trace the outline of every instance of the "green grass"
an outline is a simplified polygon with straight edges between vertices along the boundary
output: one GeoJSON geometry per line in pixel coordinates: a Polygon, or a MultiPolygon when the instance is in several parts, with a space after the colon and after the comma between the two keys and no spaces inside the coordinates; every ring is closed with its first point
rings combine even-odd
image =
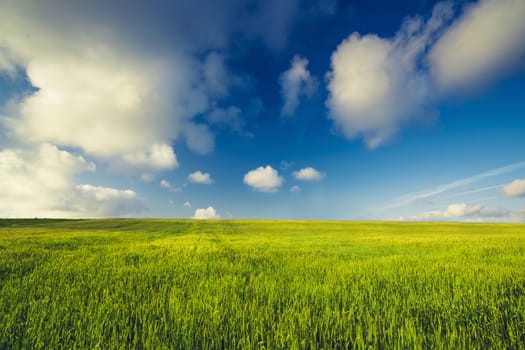
{"type": "Polygon", "coordinates": [[[525,349],[525,225],[291,221],[120,220],[0,220],[0,349],[285,349],[379,348],[420,349],[525,349]]]}

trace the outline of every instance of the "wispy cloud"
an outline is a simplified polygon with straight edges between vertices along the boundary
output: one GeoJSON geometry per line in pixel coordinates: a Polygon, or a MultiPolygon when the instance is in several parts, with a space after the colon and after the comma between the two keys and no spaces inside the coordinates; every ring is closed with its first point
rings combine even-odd
{"type": "MultiPolygon", "coordinates": [[[[521,168],[525,167],[525,161],[523,161],[487,171],[476,175],[458,180],[435,187],[405,194],[385,203],[383,209],[388,209],[395,208],[410,204],[418,200],[424,200],[455,189],[470,185],[485,179],[517,170],[521,168]]],[[[462,194],[467,194],[489,190],[495,188],[501,187],[501,185],[496,186],[490,186],[469,191],[462,191],[462,194]]],[[[450,196],[452,197],[461,195],[458,193],[450,196]]]]}

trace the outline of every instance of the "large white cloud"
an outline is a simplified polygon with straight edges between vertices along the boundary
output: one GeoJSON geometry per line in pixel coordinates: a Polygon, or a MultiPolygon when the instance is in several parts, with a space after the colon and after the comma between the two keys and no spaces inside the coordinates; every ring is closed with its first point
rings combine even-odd
{"type": "Polygon", "coordinates": [[[524,197],[525,195],[525,179],[517,179],[512,182],[508,184],[503,187],[503,191],[506,197],[524,197]]]}
{"type": "MultiPolygon", "coordinates": [[[[218,26],[214,35],[203,29],[209,39],[204,47],[181,34],[180,40],[167,43],[179,34],[175,30],[160,34],[154,31],[173,29],[169,20],[154,6],[148,7],[140,23],[155,20],[157,30],[144,25],[136,27],[129,24],[140,18],[141,6],[133,1],[121,11],[109,3],[98,1],[88,3],[73,1],[67,4],[52,0],[44,4],[38,1],[16,2],[1,2],[0,7],[0,70],[11,71],[17,66],[24,70],[31,84],[39,90],[30,95],[20,98],[12,104],[8,115],[4,117],[3,124],[16,133],[21,140],[32,142],[48,142],[62,146],[75,147],[98,160],[131,164],[125,169],[136,168],[138,155],[140,165],[158,170],[174,168],[176,161],[173,153],[171,162],[165,156],[160,163],[151,151],[179,139],[185,140],[190,148],[199,153],[210,153],[214,147],[214,135],[207,126],[193,122],[195,116],[214,108],[214,101],[227,95],[230,87],[228,70],[222,55],[209,49],[225,45],[224,39],[232,28],[220,19],[239,4],[235,3],[218,14],[210,14],[215,22],[206,24],[211,28],[218,26]],[[209,53],[201,58],[192,53],[205,47],[209,53]],[[160,45],[163,50],[150,50],[153,45],[160,45]]],[[[175,15],[184,17],[184,12],[192,10],[184,7],[175,15]]],[[[195,28],[184,28],[184,32],[191,31],[195,28]]],[[[181,4],[172,4],[176,9],[181,4]]]]}
{"type": "Polygon", "coordinates": [[[220,219],[220,216],[212,206],[207,207],[209,208],[202,208],[196,209],[193,217],[191,218],[198,219],[220,219]]]}
{"type": "Polygon", "coordinates": [[[315,91],[317,87],[317,80],[312,76],[307,68],[308,60],[299,56],[294,56],[291,62],[291,67],[280,75],[280,80],[281,94],[284,101],[281,113],[283,115],[290,116],[294,114],[297,107],[298,107],[300,98],[302,95],[311,96],[315,91]]]}
{"type": "Polygon", "coordinates": [[[324,176],[325,175],[320,172],[312,167],[305,167],[307,168],[303,168],[298,171],[294,172],[293,175],[297,180],[310,181],[317,181],[321,180],[324,176]]]}
{"type": "Polygon", "coordinates": [[[394,38],[386,39],[373,34],[362,36],[355,32],[341,43],[331,57],[331,70],[328,74],[328,83],[329,97],[327,101],[330,117],[348,138],[362,138],[369,148],[374,148],[391,138],[403,124],[422,115],[432,97],[427,77],[420,69],[421,56],[452,14],[451,4],[437,4],[431,18],[425,22],[420,18],[407,19],[394,38]]]}
{"type": "Polygon", "coordinates": [[[244,183],[250,186],[254,189],[258,191],[265,192],[277,192],[284,180],[278,173],[275,169],[268,165],[264,167],[262,166],[250,171],[245,174],[243,179],[244,183]]]}
{"type": "Polygon", "coordinates": [[[213,181],[210,174],[208,173],[204,173],[200,171],[196,171],[188,175],[188,179],[190,182],[202,184],[209,184],[213,183],[213,181]]]}
{"type": "Polygon", "coordinates": [[[482,0],[474,4],[467,4],[464,13],[444,34],[434,46],[429,54],[429,59],[433,77],[441,90],[454,92],[458,90],[467,90],[476,89],[480,86],[498,79],[507,74],[519,64],[523,67],[523,58],[525,54],[525,0],[482,0]]]}
{"type": "Polygon", "coordinates": [[[5,149],[0,152],[0,196],[0,217],[83,217],[106,216],[118,216],[137,213],[143,209],[142,203],[134,191],[92,186],[87,184],[83,185],[76,185],[74,179],[77,174],[87,171],[95,171],[95,165],[81,157],[59,149],[55,146],[48,144],[43,144],[35,149],[5,149]]]}
{"type": "Polygon", "coordinates": [[[331,71],[327,74],[329,96],[326,103],[329,110],[329,116],[346,137],[363,139],[369,148],[374,148],[384,143],[398,132],[400,128],[412,121],[436,115],[431,106],[444,95],[455,94],[477,89],[485,84],[501,78],[514,69],[523,69],[523,57],[525,53],[525,2],[521,0],[481,0],[476,3],[467,5],[465,11],[452,21],[454,10],[451,2],[441,2],[435,6],[431,17],[426,22],[420,17],[408,18],[393,38],[382,38],[374,34],[362,35],[354,32],[340,44],[331,59],[331,71]]]}

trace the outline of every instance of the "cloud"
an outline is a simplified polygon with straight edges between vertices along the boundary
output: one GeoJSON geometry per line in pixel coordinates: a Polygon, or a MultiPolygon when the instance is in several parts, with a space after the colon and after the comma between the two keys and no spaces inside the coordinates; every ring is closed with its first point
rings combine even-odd
{"type": "Polygon", "coordinates": [[[479,214],[483,206],[479,204],[470,206],[464,203],[450,204],[445,211],[428,211],[421,214],[418,218],[425,219],[434,219],[457,218],[461,218],[465,217],[472,216],[479,214]]]}
{"type": "Polygon", "coordinates": [[[297,180],[310,181],[317,181],[321,180],[324,176],[324,175],[314,168],[310,167],[307,167],[293,173],[293,175],[297,180]]]}
{"type": "Polygon", "coordinates": [[[160,186],[164,188],[169,188],[167,189],[171,188],[171,186],[170,182],[167,182],[169,181],[163,179],[163,180],[160,181],[160,186]]]}
{"type": "Polygon", "coordinates": [[[210,52],[206,57],[203,63],[202,69],[203,71],[203,76],[205,84],[205,89],[213,96],[224,97],[228,94],[229,90],[229,86],[231,83],[228,71],[226,70],[224,62],[224,56],[216,52],[210,52]]]}
{"type": "Polygon", "coordinates": [[[19,149],[5,149],[0,152],[0,198],[0,217],[77,217],[118,216],[137,213],[143,210],[142,202],[133,191],[92,186],[88,184],[78,185],[74,184],[74,178],[78,173],[95,171],[95,165],[81,157],[60,149],[53,145],[43,144],[35,148],[19,149]]]}
{"type": "Polygon", "coordinates": [[[438,4],[434,9],[432,17],[425,22],[419,17],[407,19],[394,38],[384,39],[372,34],[362,36],[355,32],[341,43],[331,57],[331,71],[327,74],[329,95],[326,103],[329,109],[329,116],[349,139],[362,138],[369,148],[374,148],[385,142],[397,133],[400,126],[420,116],[426,110],[432,97],[427,76],[419,67],[421,57],[434,38],[452,14],[450,4],[438,4]]]}
{"type": "Polygon", "coordinates": [[[281,94],[283,98],[284,102],[281,112],[282,115],[290,116],[294,114],[296,109],[298,106],[300,97],[304,95],[310,97],[312,96],[317,88],[317,81],[310,73],[307,68],[308,60],[299,56],[294,56],[291,62],[291,67],[286,71],[281,74],[280,79],[281,94]]]}
{"type": "Polygon", "coordinates": [[[164,157],[160,163],[152,149],[165,148],[178,138],[186,141],[188,147],[198,153],[210,153],[214,147],[214,136],[207,126],[196,122],[194,118],[214,108],[215,103],[229,94],[231,77],[223,56],[218,50],[227,44],[227,39],[235,30],[227,20],[242,4],[234,2],[224,7],[207,4],[206,8],[214,11],[206,14],[206,26],[181,26],[189,12],[193,18],[200,17],[198,1],[189,5],[174,2],[167,8],[152,5],[145,7],[139,2],[129,1],[124,9],[102,1],[82,2],[74,1],[64,4],[60,1],[51,0],[45,4],[31,0],[25,3],[11,2],[0,4],[0,71],[11,71],[18,66],[36,91],[13,100],[8,115],[3,117],[3,124],[23,142],[46,142],[65,147],[73,147],[98,160],[121,165],[118,169],[127,171],[138,165],[158,170],[176,167],[176,159],[171,149],[171,160],[164,157]],[[205,50],[208,55],[197,55],[197,50],[205,50]]]}
{"type": "Polygon", "coordinates": [[[179,164],[171,146],[164,144],[153,144],[150,148],[140,152],[130,153],[122,155],[121,159],[124,163],[120,166],[130,169],[135,169],[153,171],[178,168],[179,164]]]}
{"type": "Polygon", "coordinates": [[[333,120],[337,128],[349,139],[362,139],[371,150],[388,141],[404,126],[414,121],[430,119],[437,115],[432,105],[445,96],[473,90],[502,78],[511,72],[524,67],[522,58],[525,54],[525,3],[521,0],[481,0],[477,3],[467,5],[464,12],[454,20],[454,8],[451,2],[441,2],[435,5],[431,17],[426,21],[419,17],[407,18],[393,38],[382,38],[374,34],[363,35],[353,33],[341,43],[331,57],[331,69],[327,76],[329,94],[326,103],[329,110],[329,118],[333,120]]]}
{"type": "Polygon", "coordinates": [[[192,206],[190,202],[188,201],[186,201],[183,205],[184,207],[191,208],[192,206]]]}
{"type": "Polygon", "coordinates": [[[135,192],[129,189],[125,190],[120,190],[106,187],[94,186],[87,184],[82,185],[77,185],[75,188],[78,195],[72,202],[73,207],[77,213],[82,213],[81,216],[100,217],[118,217],[124,215],[135,214],[139,213],[144,209],[142,203],[135,192]]]}
{"type": "Polygon", "coordinates": [[[478,2],[467,5],[461,17],[450,26],[433,47],[428,56],[433,77],[439,89],[448,92],[466,91],[478,88],[503,77],[515,69],[519,64],[523,68],[523,58],[525,54],[525,2],[521,0],[482,0],[478,2]]]}
{"type": "Polygon", "coordinates": [[[241,109],[236,106],[230,106],[225,108],[217,108],[213,109],[205,115],[205,119],[211,124],[216,125],[224,125],[228,126],[231,130],[237,133],[245,135],[252,135],[244,131],[245,123],[241,116],[241,109]]]}
{"type": "Polygon", "coordinates": [[[520,210],[512,212],[506,209],[498,208],[488,208],[480,204],[470,205],[463,203],[449,204],[447,209],[442,211],[438,210],[428,211],[422,213],[416,216],[404,217],[399,218],[404,221],[463,221],[486,222],[520,222],[525,220],[525,216],[520,210]]]}
{"type": "Polygon", "coordinates": [[[188,175],[188,180],[191,182],[201,184],[209,184],[213,183],[213,181],[209,173],[204,173],[200,171],[196,171],[188,175]]]}
{"type": "Polygon", "coordinates": [[[525,179],[517,179],[515,180],[509,184],[505,185],[503,188],[504,195],[507,197],[524,197],[525,195],[525,179]]]}
{"type": "Polygon", "coordinates": [[[198,124],[188,123],[183,126],[183,133],[185,137],[187,146],[196,153],[201,154],[206,154],[211,153],[214,149],[214,145],[215,139],[213,134],[210,130],[209,127],[203,124],[198,124]]]}
{"type": "Polygon", "coordinates": [[[258,191],[265,192],[277,192],[279,188],[282,184],[284,180],[278,173],[277,170],[268,165],[264,167],[262,166],[250,171],[245,174],[243,179],[244,183],[250,186],[254,189],[258,191]]]}
{"type": "Polygon", "coordinates": [[[205,209],[203,208],[196,209],[194,214],[193,219],[220,219],[220,215],[217,214],[215,209],[211,206],[205,209]]]}
{"type": "Polygon", "coordinates": [[[294,185],[290,188],[290,192],[294,193],[297,192],[298,192],[302,189],[299,186],[295,185],[294,185]]]}

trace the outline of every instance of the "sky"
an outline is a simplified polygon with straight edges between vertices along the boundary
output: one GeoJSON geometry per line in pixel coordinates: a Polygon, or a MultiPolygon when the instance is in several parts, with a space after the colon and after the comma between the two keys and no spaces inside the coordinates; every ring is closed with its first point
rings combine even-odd
{"type": "Polygon", "coordinates": [[[486,0],[470,1],[304,0],[128,1],[0,0],[0,217],[162,217],[208,219],[289,219],[525,222],[525,0],[486,0]]]}

